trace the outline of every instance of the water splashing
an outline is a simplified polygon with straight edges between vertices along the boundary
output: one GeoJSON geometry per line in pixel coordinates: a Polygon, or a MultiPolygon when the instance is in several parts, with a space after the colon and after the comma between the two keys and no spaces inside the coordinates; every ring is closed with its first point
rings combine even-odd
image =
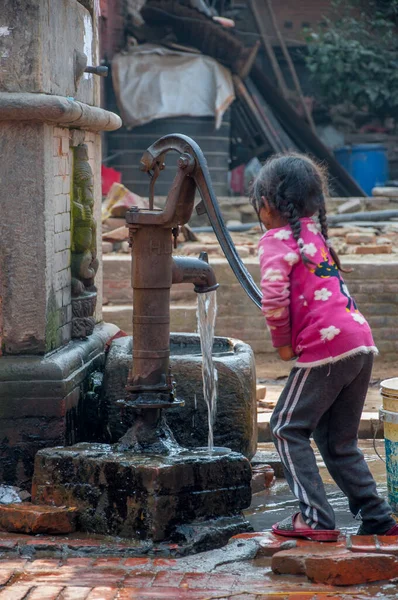
{"type": "Polygon", "coordinates": [[[212,353],[213,349],[215,323],[217,311],[217,301],[216,290],[208,293],[198,294],[198,302],[197,321],[202,353],[202,367],[203,389],[204,398],[208,409],[208,426],[209,430],[208,437],[208,448],[210,454],[213,450],[214,446],[213,428],[216,414],[217,402],[217,391],[218,373],[214,366],[212,353]]]}

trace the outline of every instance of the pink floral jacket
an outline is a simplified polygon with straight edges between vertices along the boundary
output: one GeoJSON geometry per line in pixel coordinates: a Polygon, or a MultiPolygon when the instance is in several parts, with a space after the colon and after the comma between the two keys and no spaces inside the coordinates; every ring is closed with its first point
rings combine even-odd
{"type": "Polygon", "coordinates": [[[267,231],[260,241],[258,247],[261,272],[262,307],[272,339],[275,348],[290,345],[298,358],[296,365],[300,367],[311,367],[331,363],[357,353],[377,353],[370,328],[366,320],[358,310],[354,300],[351,296],[338,268],[332,259],[323,237],[312,218],[302,218],[301,223],[305,254],[314,262],[314,266],[306,266],[301,259],[297,243],[293,237],[291,227],[287,226],[267,231]]]}

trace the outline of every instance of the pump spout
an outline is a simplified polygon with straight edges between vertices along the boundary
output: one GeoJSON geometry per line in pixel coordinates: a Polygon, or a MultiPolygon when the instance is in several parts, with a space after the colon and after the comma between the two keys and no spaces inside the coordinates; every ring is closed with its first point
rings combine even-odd
{"type": "Polygon", "coordinates": [[[183,283],[190,283],[194,284],[194,291],[197,293],[205,293],[216,290],[219,286],[216,280],[215,274],[212,268],[208,263],[208,257],[206,252],[202,252],[198,258],[193,257],[175,256],[173,258],[172,271],[172,284],[183,283]]]}

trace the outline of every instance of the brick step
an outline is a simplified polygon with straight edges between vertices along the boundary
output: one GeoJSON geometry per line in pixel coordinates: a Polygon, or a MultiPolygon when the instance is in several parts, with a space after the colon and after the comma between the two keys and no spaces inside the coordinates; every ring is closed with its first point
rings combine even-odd
{"type": "MultiPolygon", "coordinates": [[[[358,434],[358,439],[373,439],[375,435],[379,439],[383,439],[384,435],[384,426],[382,422],[379,422],[379,413],[374,411],[375,412],[363,412],[361,418],[358,434]]],[[[270,421],[272,414],[271,410],[268,412],[259,412],[257,416],[258,430],[258,443],[264,443],[271,442],[272,438],[270,426],[270,421]]]]}

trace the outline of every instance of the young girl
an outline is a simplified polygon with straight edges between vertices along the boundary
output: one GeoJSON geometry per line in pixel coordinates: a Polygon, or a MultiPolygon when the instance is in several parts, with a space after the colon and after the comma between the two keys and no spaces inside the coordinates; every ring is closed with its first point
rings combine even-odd
{"type": "Polygon", "coordinates": [[[251,202],[267,231],[258,244],[261,270],[262,307],[273,342],[282,360],[298,358],[272,416],[270,423],[274,442],[279,453],[290,488],[299,501],[301,511],[271,527],[275,533],[289,537],[301,537],[321,541],[335,541],[338,536],[333,509],[328,502],[310,442],[312,434],[331,475],[348,499],[351,512],[363,521],[357,534],[398,535],[398,526],[393,519],[389,505],[378,496],[375,483],[357,443],[357,433],[370,378],[374,356],[377,352],[368,323],[359,311],[342,278],[340,260],[329,242],[325,203],[326,183],[322,169],[306,156],[291,154],[271,157],[262,168],[253,184],[251,202]],[[318,215],[319,227],[311,218],[318,215]]]}

